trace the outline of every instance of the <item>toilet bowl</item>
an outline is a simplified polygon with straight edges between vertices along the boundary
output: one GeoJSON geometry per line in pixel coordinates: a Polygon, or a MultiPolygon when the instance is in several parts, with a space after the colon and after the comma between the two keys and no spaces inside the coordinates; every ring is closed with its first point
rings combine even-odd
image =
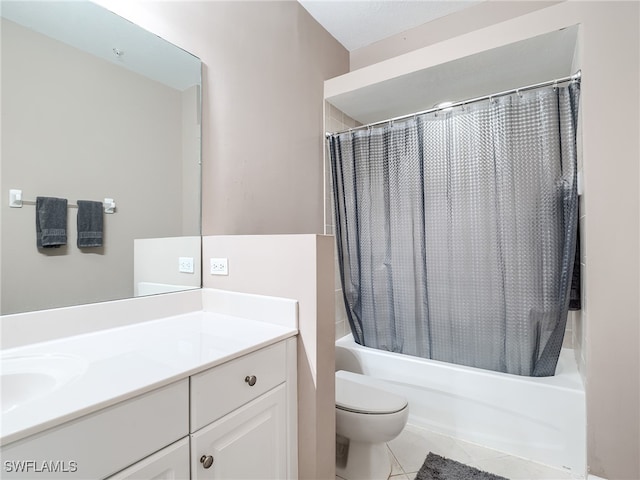
{"type": "Polygon", "coordinates": [[[338,370],[335,374],[336,384],[336,413],[337,455],[336,475],[349,480],[387,480],[391,471],[391,461],[385,443],[397,437],[406,425],[409,410],[406,398],[384,390],[374,379],[355,373],[338,370]]]}

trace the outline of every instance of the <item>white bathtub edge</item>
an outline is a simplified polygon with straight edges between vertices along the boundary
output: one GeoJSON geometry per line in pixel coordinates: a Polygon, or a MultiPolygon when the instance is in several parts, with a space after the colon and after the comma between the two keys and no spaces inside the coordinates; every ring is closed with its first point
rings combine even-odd
{"type": "Polygon", "coordinates": [[[576,385],[572,366],[556,379],[523,377],[406,356],[363,347],[354,343],[351,335],[337,340],[335,346],[345,348],[349,353],[337,351],[336,368],[356,371],[389,383],[390,389],[408,398],[410,405],[410,423],[422,428],[554,467],[573,472],[584,478],[586,467],[586,418],[585,393],[581,381],[576,385]]]}

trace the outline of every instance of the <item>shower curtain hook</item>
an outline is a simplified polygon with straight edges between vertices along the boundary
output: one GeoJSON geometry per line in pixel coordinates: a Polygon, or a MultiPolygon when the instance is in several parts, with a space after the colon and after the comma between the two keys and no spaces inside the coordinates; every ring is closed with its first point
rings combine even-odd
{"type": "Polygon", "coordinates": [[[557,86],[558,82],[557,80],[558,79],[554,80],[553,85],[553,90],[555,91],[557,90],[557,86]]]}
{"type": "Polygon", "coordinates": [[[516,89],[516,93],[519,98],[521,99],[522,97],[522,92],[521,94],[520,89],[516,89]]]}

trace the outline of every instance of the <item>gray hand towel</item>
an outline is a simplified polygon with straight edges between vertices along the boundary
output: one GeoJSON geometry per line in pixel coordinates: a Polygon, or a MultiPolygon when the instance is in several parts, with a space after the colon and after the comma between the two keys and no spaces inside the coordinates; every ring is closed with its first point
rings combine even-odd
{"type": "Polygon", "coordinates": [[[36,197],[36,222],[37,248],[57,248],[67,243],[67,200],[53,197],[36,197]]]}
{"type": "Polygon", "coordinates": [[[78,233],[77,244],[78,248],[99,247],[103,246],[103,204],[100,202],[92,201],[78,200],[77,229],[78,233]]]}

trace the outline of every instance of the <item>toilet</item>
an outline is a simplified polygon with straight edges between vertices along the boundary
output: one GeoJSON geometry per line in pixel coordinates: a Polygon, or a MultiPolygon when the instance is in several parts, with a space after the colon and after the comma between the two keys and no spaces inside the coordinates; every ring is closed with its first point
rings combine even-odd
{"type": "Polygon", "coordinates": [[[348,480],[386,480],[391,472],[391,461],[385,443],[397,437],[406,425],[409,410],[406,398],[385,390],[376,380],[361,374],[344,371],[335,372],[336,392],[336,475],[348,480]]]}

